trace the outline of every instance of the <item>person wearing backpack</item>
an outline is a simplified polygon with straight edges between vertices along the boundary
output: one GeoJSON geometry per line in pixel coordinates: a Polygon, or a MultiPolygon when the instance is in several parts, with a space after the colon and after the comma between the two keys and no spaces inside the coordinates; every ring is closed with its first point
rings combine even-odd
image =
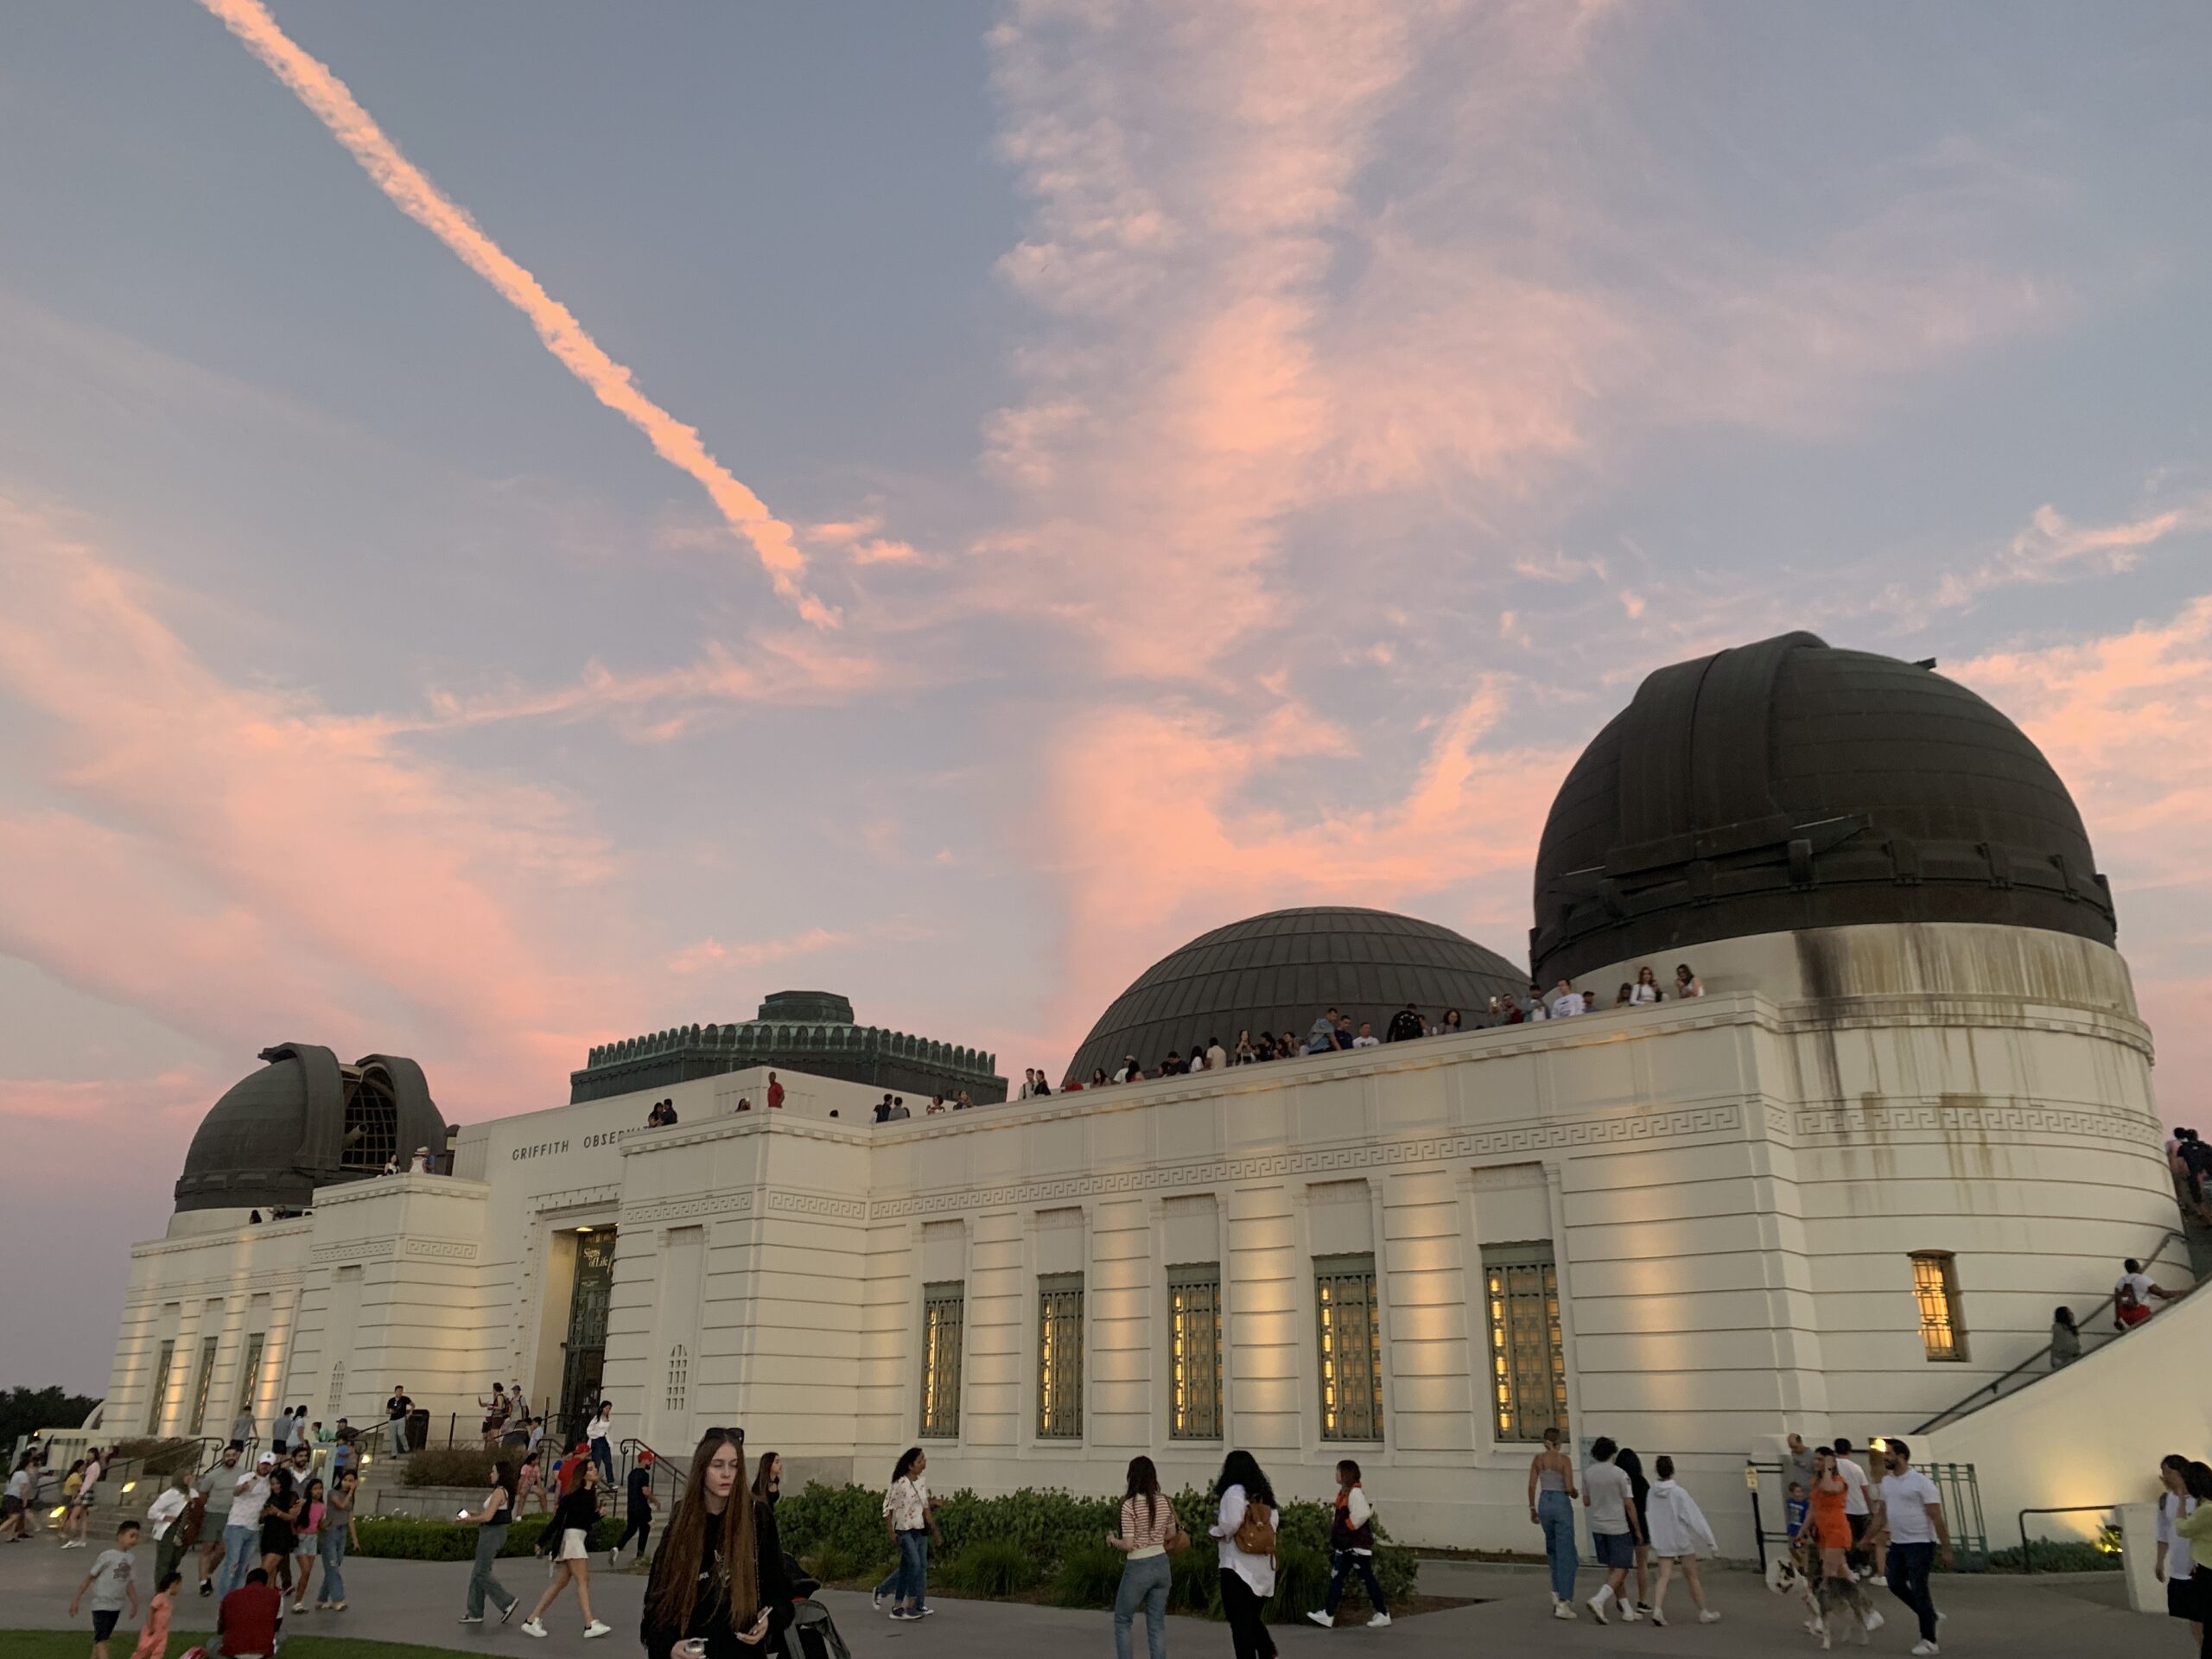
{"type": "Polygon", "coordinates": [[[1252,1453],[1240,1448],[1229,1452],[1214,1490],[1218,1503],[1217,1523],[1208,1530],[1216,1537],[1224,1610],[1230,1627],[1236,1659],[1274,1659],[1277,1650],[1263,1622],[1263,1605],[1274,1592],[1276,1501],[1271,1487],[1252,1453]]]}
{"type": "Polygon", "coordinates": [[[1336,1611],[1348,1577],[1357,1570],[1365,1587],[1374,1612],[1367,1622],[1368,1628],[1385,1628],[1392,1623],[1385,1598],[1373,1569],[1374,1536],[1374,1511],[1362,1488],[1361,1471],[1356,1461],[1345,1459],[1336,1465],[1340,1489],[1335,1501],[1331,1529],[1332,1575],[1323,1609],[1307,1614],[1310,1620],[1326,1628],[1334,1628],[1336,1611]]]}

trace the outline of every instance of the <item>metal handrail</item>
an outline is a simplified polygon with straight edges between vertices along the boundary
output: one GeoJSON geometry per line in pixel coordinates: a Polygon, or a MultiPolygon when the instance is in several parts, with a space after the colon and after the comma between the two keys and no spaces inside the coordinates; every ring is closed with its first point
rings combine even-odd
{"type": "Polygon", "coordinates": [[[2021,1561],[2023,1573],[2033,1572],[2031,1541],[2027,1535],[2024,1523],[2027,1516],[2086,1512],[2110,1513],[2117,1510],[2122,1505],[2116,1503],[2109,1503],[2024,1509],[2018,1511],[2016,1518],[2021,1539],[2021,1561]]]}
{"type": "MultiPolygon", "coordinates": [[[[1914,1435],[1926,1434],[1981,1406],[2004,1396],[2005,1385],[2024,1373],[2042,1366],[2042,1374],[2048,1374],[2051,1344],[2047,1342],[2042,1348],[1913,1429],[1914,1435]]],[[[2169,1228],[2148,1255],[2139,1258],[2147,1264],[2158,1261],[2176,1241],[2187,1244],[2185,1233],[2169,1228]]],[[[2115,1296],[2108,1295],[2076,1324],[2079,1330],[2092,1326],[2113,1306],[2115,1296]]],[[[2100,1350],[2124,1332],[2100,1333],[2096,1346],[2100,1350]]],[[[2089,1351],[2085,1343],[2084,1358],[2089,1351]]]]}

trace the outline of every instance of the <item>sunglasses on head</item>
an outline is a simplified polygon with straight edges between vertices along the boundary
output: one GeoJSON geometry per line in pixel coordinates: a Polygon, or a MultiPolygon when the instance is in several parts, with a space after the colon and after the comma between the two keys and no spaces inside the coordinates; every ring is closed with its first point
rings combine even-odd
{"type": "Polygon", "coordinates": [[[741,1427],[711,1426],[702,1430],[702,1438],[716,1436],[732,1438],[742,1443],[746,1433],[741,1427]]]}

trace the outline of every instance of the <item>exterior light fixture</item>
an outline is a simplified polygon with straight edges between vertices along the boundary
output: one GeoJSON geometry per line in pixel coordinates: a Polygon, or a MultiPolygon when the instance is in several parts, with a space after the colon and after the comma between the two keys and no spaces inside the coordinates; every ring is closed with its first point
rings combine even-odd
{"type": "Polygon", "coordinates": [[[594,1231],[592,1228],[587,1225],[579,1225],[574,1230],[578,1235],[588,1235],[594,1231]]]}
{"type": "Polygon", "coordinates": [[[121,1489],[123,1494],[127,1495],[134,1491],[137,1483],[134,1480],[124,1484],[121,1489]]]}

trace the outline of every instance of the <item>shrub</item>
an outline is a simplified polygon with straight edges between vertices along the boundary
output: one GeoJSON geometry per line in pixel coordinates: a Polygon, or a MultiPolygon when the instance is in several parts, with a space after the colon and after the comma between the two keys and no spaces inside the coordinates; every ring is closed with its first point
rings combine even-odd
{"type": "Polygon", "coordinates": [[[893,1552],[881,1513],[881,1497],[866,1489],[849,1484],[837,1488],[810,1482],[804,1491],[783,1495],[777,1510],[779,1530],[785,1547],[796,1554],[835,1548],[851,1560],[857,1573],[888,1561],[893,1552]]]}
{"type": "Polygon", "coordinates": [[[1211,1539],[1203,1539],[1203,1530],[1192,1534],[1193,1547],[1172,1555],[1168,1604],[1171,1610],[1186,1611],[1212,1618],[1220,1618],[1217,1559],[1211,1539]]]}
{"type": "Polygon", "coordinates": [[[982,1596],[1005,1597],[1032,1589],[1039,1580],[1039,1572],[1038,1558],[1017,1542],[1003,1540],[988,1540],[975,1543],[951,1559],[942,1575],[951,1587],[982,1596]]]}
{"type": "Polygon", "coordinates": [[[410,1455],[401,1479],[404,1486],[470,1486],[488,1490],[496,1458],[493,1453],[480,1447],[429,1448],[410,1455]]]}
{"type": "Polygon", "coordinates": [[[857,1556],[837,1544],[826,1544],[801,1557],[802,1565],[810,1575],[826,1584],[836,1584],[858,1577],[863,1572],[863,1565],[857,1556]]]}
{"type": "MultiPolygon", "coordinates": [[[[360,1542],[352,1554],[381,1558],[435,1561],[472,1561],[476,1552],[479,1528],[455,1521],[420,1519],[401,1516],[361,1516],[355,1522],[360,1542]]],[[[502,1559],[531,1555],[540,1543],[550,1517],[537,1514],[513,1521],[500,1552],[502,1559]]],[[[596,1552],[611,1550],[623,1527],[620,1520],[603,1516],[593,1528],[588,1547],[596,1552]]]]}
{"type": "Polygon", "coordinates": [[[1100,1539],[1068,1551],[1062,1558],[1055,1580],[1055,1599],[1060,1605],[1069,1607],[1101,1607],[1112,1605],[1117,1595],[1126,1557],[1100,1539]]]}
{"type": "MultiPolygon", "coordinates": [[[[2037,1540],[2032,1543],[2031,1552],[2032,1569],[2037,1573],[2058,1573],[2119,1571],[2124,1565],[2121,1556],[2086,1541],[2037,1540]]],[[[2020,1572],[2023,1567],[2021,1549],[2015,1547],[1991,1553],[1987,1561],[1992,1570],[2020,1572]]]]}
{"type": "Polygon", "coordinates": [[[1304,1619],[1308,1613],[1320,1608],[1325,1598],[1330,1575],[1330,1557],[1326,1553],[1300,1543],[1283,1543],[1279,1541],[1276,1559],[1275,1592],[1264,1614],[1270,1622],[1286,1623],[1304,1619]]]}

